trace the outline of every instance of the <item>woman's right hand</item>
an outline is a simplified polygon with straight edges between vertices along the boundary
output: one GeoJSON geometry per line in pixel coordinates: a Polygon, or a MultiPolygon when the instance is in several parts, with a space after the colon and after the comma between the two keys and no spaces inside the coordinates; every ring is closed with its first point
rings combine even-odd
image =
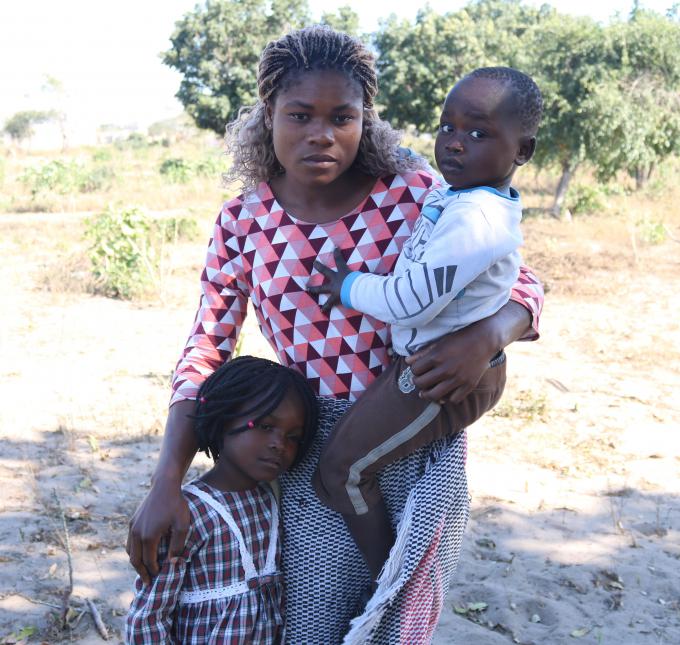
{"type": "Polygon", "coordinates": [[[149,584],[152,577],[159,573],[158,548],[162,536],[169,536],[168,558],[179,557],[183,550],[191,519],[189,508],[181,490],[182,480],[197,450],[197,445],[194,437],[192,415],[196,404],[192,399],[174,403],[170,408],[158,462],[152,481],[151,489],[138,508],[130,522],[126,548],[131,563],[145,584],[149,584]]]}
{"type": "Polygon", "coordinates": [[[149,584],[159,570],[158,557],[158,549],[161,538],[169,534],[168,559],[180,557],[183,550],[190,524],[190,510],[181,490],[180,484],[156,482],[138,508],[130,522],[126,550],[129,556],[130,562],[145,584],[149,584]]]}

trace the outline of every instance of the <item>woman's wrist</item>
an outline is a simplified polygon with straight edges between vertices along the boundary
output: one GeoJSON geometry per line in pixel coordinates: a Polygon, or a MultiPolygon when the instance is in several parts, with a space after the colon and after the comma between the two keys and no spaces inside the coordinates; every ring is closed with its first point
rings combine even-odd
{"type": "Polygon", "coordinates": [[[158,463],[151,480],[152,488],[179,489],[186,473],[197,451],[197,445],[194,435],[192,414],[196,403],[192,400],[178,401],[170,407],[158,463]]]}

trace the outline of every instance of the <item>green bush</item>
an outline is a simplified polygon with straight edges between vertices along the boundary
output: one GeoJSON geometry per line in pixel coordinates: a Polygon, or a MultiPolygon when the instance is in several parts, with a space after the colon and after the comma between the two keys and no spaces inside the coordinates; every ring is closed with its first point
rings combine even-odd
{"type": "Polygon", "coordinates": [[[157,231],[159,239],[165,243],[172,243],[183,240],[192,241],[199,239],[201,232],[199,225],[194,218],[181,216],[180,217],[158,218],[153,220],[153,228],[157,231]]]}
{"type": "Polygon", "coordinates": [[[150,220],[143,212],[136,208],[129,207],[121,210],[110,209],[89,219],[86,224],[86,238],[90,241],[89,252],[97,291],[107,296],[128,299],[141,295],[152,285],[157,274],[158,263],[150,241],[150,220]]]}
{"type": "Polygon", "coordinates": [[[106,147],[101,147],[96,149],[93,153],[92,157],[93,161],[98,162],[106,162],[111,161],[113,155],[111,149],[106,147]]]}
{"type": "Polygon", "coordinates": [[[636,227],[641,239],[648,244],[659,244],[665,242],[668,236],[668,231],[663,222],[644,218],[636,223],[636,227]]]}
{"type": "Polygon", "coordinates": [[[40,193],[53,192],[63,195],[79,192],[91,192],[109,187],[114,173],[109,167],[99,166],[92,169],[85,168],[74,161],[53,160],[39,167],[26,169],[19,179],[30,191],[34,200],[40,193]]]}
{"type": "Polygon", "coordinates": [[[576,184],[570,188],[567,196],[566,205],[573,215],[584,214],[593,214],[603,210],[606,205],[605,195],[601,187],[582,184],[576,184]]]}
{"type": "Polygon", "coordinates": [[[188,161],[181,158],[170,158],[163,161],[159,170],[160,174],[167,178],[171,183],[187,183],[191,178],[194,173],[193,172],[192,164],[188,161]]]}

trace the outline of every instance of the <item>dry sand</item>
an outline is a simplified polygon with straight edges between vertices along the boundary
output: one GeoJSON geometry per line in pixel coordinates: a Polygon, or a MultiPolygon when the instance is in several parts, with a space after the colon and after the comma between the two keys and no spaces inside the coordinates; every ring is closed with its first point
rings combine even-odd
{"type": "MultiPolygon", "coordinates": [[[[481,645],[591,643],[621,645],[680,644],[680,376],[680,291],[678,245],[673,241],[635,249],[616,221],[595,219],[569,225],[539,220],[527,221],[527,258],[549,287],[540,343],[516,344],[509,350],[510,383],[500,407],[469,430],[469,475],[473,509],[461,563],[433,642],[481,645]]],[[[71,244],[56,215],[50,228],[25,218],[0,220],[2,311],[0,329],[0,393],[0,642],[102,642],[86,605],[87,598],[95,603],[114,643],[119,642],[133,577],[123,547],[129,517],[146,491],[158,446],[167,400],[169,376],[191,322],[196,296],[196,277],[203,254],[202,244],[183,245],[175,255],[174,273],[165,279],[163,303],[131,304],[70,292],[48,292],[44,285],[62,284],[71,244]],[[68,534],[74,585],[65,622],[61,610],[70,579],[64,534],[68,534]]],[[[263,349],[252,320],[244,351],[263,349]]],[[[76,241],[78,221],[63,219],[62,225],[76,241]]]]}

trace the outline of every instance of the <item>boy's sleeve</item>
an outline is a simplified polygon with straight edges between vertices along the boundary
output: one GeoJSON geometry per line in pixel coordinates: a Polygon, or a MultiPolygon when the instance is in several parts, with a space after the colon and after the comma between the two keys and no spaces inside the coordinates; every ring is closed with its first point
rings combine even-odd
{"type": "MultiPolygon", "coordinates": [[[[419,327],[428,323],[473,280],[500,259],[515,251],[523,243],[519,227],[495,217],[491,223],[480,207],[464,203],[459,203],[444,210],[426,244],[422,256],[399,276],[381,276],[367,273],[353,272],[343,282],[341,297],[344,305],[370,315],[389,324],[413,327],[419,327]]],[[[417,230],[413,235],[417,241],[417,230]]]]}
{"type": "Polygon", "coordinates": [[[205,264],[201,277],[202,294],[193,326],[181,357],[177,364],[172,383],[173,394],[170,405],[178,401],[195,398],[202,382],[230,357],[233,351],[246,315],[248,298],[247,284],[244,278],[241,253],[236,242],[233,219],[225,206],[216,222],[212,238],[209,243],[205,264]]]}
{"type": "Polygon", "coordinates": [[[522,265],[520,271],[517,282],[513,286],[510,299],[520,304],[530,311],[532,319],[531,329],[519,340],[524,341],[533,341],[539,339],[539,321],[544,302],[544,291],[542,283],[529,267],[522,265]]]}

